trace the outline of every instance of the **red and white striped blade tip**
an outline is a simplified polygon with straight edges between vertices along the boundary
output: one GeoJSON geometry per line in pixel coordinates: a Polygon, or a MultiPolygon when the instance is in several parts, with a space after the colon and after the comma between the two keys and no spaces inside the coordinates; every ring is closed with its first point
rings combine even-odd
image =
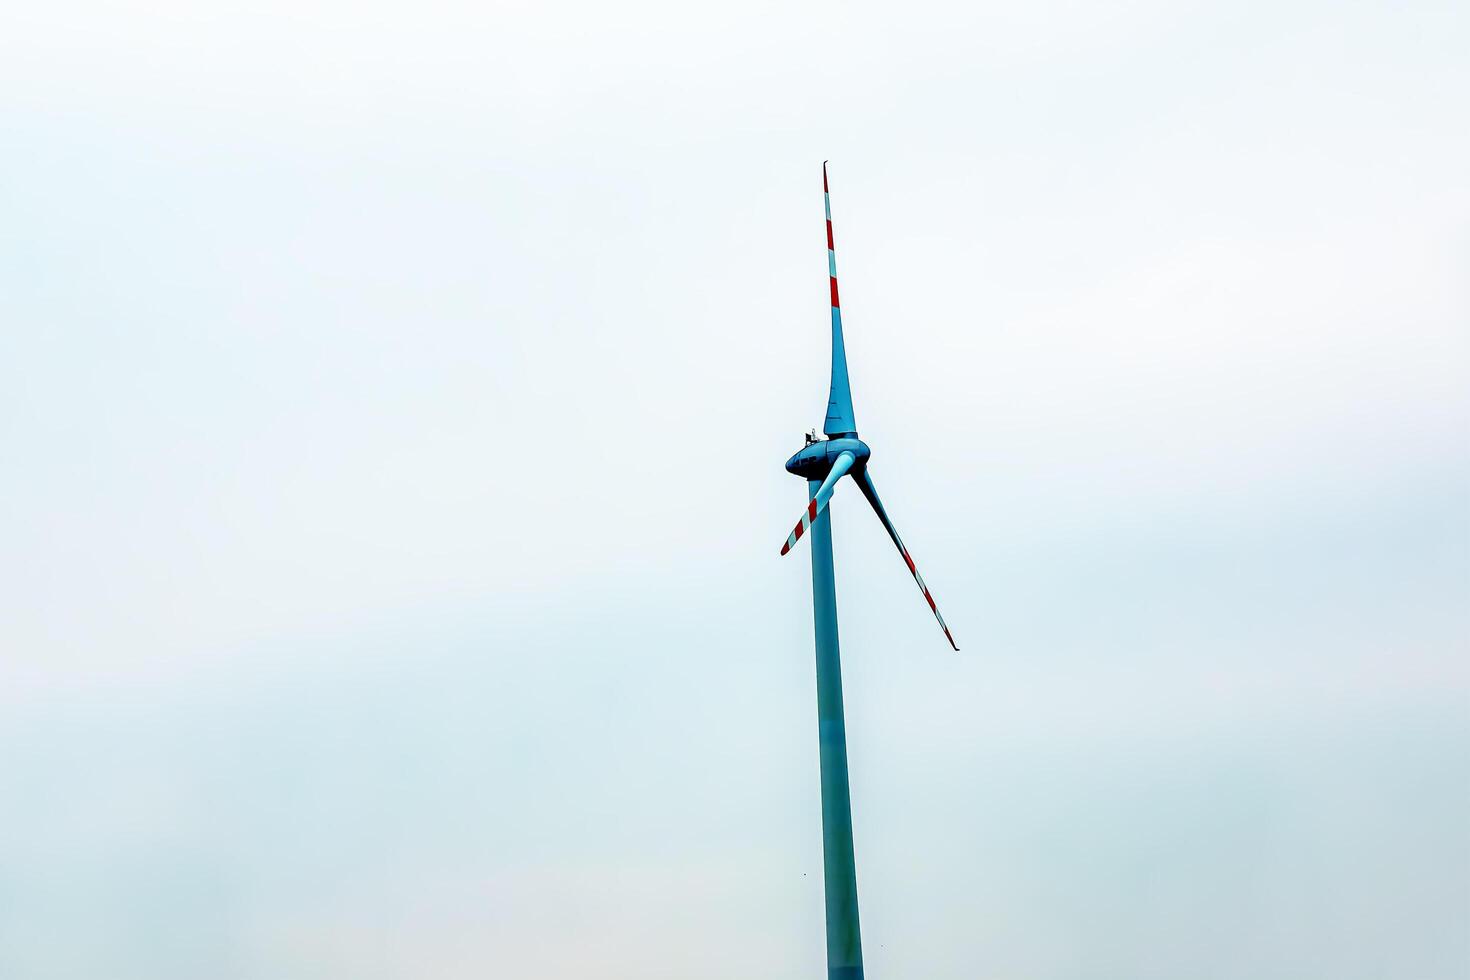
{"type": "Polygon", "coordinates": [[[782,547],[780,554],[784,556],[794,547],[810,526],[811,522],[815,520],[819,511],[818,501],[814,498],[809,503],[800,520],[782,547]]]}

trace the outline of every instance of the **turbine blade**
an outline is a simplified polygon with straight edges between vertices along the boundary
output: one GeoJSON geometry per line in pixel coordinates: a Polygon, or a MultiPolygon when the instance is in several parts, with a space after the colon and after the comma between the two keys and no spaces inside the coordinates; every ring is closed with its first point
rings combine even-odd
{"type": "Polygon", "coordinates": [[[793,548],[830,500],[838,480],[851,469],[855,459],[852,453],[842,452],[834,462],[832,468],[818,490],[817,494],[813,496],[791,534],[781,549],[781,554],[785,555],[793,548]]]}
{"type": "Polygon", "coordinates": [[[863,469],[853,474],[853,478],[883,524],[899,551],[929,605],[946,637],[955,651],[959,649],[937,608],[936,604],[894,526],[888,517],[865,466],[863,469]]]}
{"type": "Polygon", "coordinates": [[[831,380],[828,405],[823,433],[832,436],[856,433],[845,352],[835,262],[835,255],[826,164],[824,160],[823,167],[824,201],[829,267],[832,341],[831,380]]]}

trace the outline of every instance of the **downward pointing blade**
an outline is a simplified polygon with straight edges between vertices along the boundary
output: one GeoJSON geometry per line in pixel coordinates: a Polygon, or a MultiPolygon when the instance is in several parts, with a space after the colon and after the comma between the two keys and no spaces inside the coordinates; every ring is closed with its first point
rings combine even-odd
{"type": "Polygon", "coordinates": [[[781,549],[781,555],[787,554],[798,542],[830,500],[838,480],[849,471],[855,460],[853,453],[843,452],[838,456],[815,496],[813,496],[799,521],[781,549]]]}
{"type": "Polygon", "coordinates": [[[871,505],[895,544],[929,605],[946,637],[955,651],[959,649],[937,608],[936,604],[895,528],[886,513],[865,466],[861,471],[854,473],[853,478],[871,505]]]}

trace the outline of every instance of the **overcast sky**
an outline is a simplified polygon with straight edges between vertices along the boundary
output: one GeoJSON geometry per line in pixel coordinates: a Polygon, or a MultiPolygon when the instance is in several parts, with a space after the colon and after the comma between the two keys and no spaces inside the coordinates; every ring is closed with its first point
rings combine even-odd
{"type": "Polygon", "coordinates": [[[880,490],[963,650],[951,652],[890,543],[851,485],[833,503],[863,937],[871,977],[940,980],[1464,979],[1470,972],[1470,34],[1464,3],[585,4],[121,3],[11,3],[0,14],[0,973],[6,979],[807,978],[823,975],[820,831],[808,549],[777,556],[806,492],[781,466],[825,412],[828,335],[820,167],[827,157],[856,416],[880,490]]]}

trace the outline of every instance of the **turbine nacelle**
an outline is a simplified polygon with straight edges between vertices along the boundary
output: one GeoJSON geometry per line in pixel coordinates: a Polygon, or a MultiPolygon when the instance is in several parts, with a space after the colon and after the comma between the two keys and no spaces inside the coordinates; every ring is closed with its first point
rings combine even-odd
{"type": "Polygon", "coordinates": [[[846,452],[853,457],[853,468],[860,468],[865,466],[870,456],[870,447],[852,434],[834,438],[814,441],[788,459],[785,465],[787,471],[804,479],[820,481],[825,480],[839,456],[846,452]]]}

